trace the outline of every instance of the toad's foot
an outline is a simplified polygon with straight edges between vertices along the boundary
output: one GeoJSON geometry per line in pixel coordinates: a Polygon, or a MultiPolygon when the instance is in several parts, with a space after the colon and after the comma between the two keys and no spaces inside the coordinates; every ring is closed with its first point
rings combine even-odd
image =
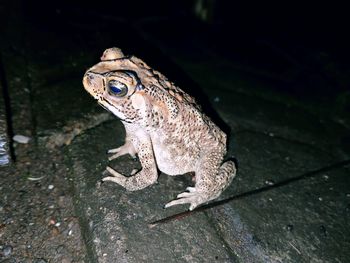
{"type": "Polygon", "coordinates": [[[124,185],[127,178],[128,177],[126,177],[113,169],[107,166],[106,168],[106,172],[102,173],[104,174],[108,173],[113,176],[109,176],[102,179],[102,181],[110,181],[118,184],[123,186],[124,185]]]}
{"type": "Polygon", "coordinates": [[[189,209],[190,211],[194,209],[199,205],[207,202],[211,200],[216,198],[216,196],[213,197],[208,195],[207,193],[200,192],[195,189],[197,188],[191,187],[187,187],[186,190],[187,192],[180,193],[177,197],[178,199],[172,201],[166,204],[165,207],[166,208],[176,205],[189,203],[190,205],[189,209]]]}
{"type": "Polygon", "coordinates": [[[199,171],[200,176],[198,176],[199,180],[196,180],[196,186],[186,188],[187,192],[180,193],[177,197],[178,199],[172,201],[165,205],[165,208],[175,205],[189,203],[190,205],[189,210],[192,210],[199,205],[210,201],[219,197],[223,190],[229,185],[236,174],[236,168],[235,164],[233,160],[226,161],[219,167],[217,177],[216,175],[215,181],[211,180],[209,176],[214,173],[216,168],[212,166],[208,166],[210,163],[210,157],[208,162],[204,159],[206,161],[203,165],[204,168],[207,168],[199,171]],[[215,168],[214,170],[211,168],[215,168]],[[204,179],[207,178],[207,180],[204,179]]]}
{"type": "Polygon", "coordinates": [[[110,160],[110,161],[119,157],[123,155],[128,154],[133,158],[135,159],[136,157],[136,151],[132,144],[130,143],[126,143],[122,146],[117,148],[111,149],[106,152],[109,154],[113,153],[115,154],[111,156],[107,159],[110,160]]]}
{"type": "MultiPolygon", "coordinates": [[[[103,181],[111,181],[120,184],[122,184],[118,182],[122,182],[122,181],[127,179],[128,177],[125,176],[116,171],[110,167],[107,166],[105,172],[104,170],[103,175],[105,175],[109,174],[113,176],[106,177],[101,180],[103,181]]],[[[135,175],[138,171],[138,169],[133,169],[131,172],[130,176],[131,176],[135,175]]]]}
{"type": "Polygon", "coordinates": [[[157,174],[156,170],[152,173],[146,173],[149,172],[146,168],[140,171],[136,170],[138,169],[133,169],[130,175],[131,176],[125,176],[121,174],[113,169],[107,166],[105,172],[103,172],[103,176],[104,175],[108,174],[112,176],[108,176],[102,179],[103,182],[108,181],[110,181],[118,184],[125,188],[126,190],[130,191],[134,191],[142,189],[150,185],[155,183],[157,180],[157,174]]]}

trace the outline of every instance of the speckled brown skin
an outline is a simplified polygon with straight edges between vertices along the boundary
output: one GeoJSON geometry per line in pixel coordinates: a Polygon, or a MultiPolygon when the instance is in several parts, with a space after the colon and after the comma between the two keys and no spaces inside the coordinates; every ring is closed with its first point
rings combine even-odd
{"type": "Polygon", "coordinates": [[[190,211],[201,204],[217,198],[231,182],[237,172],[234,162],[228,161],[223,163],[223,158],[226,153],[226,136],[202,111],[193,98],[167,80],[165,76],[149,67],[141,60],[133,56],[125,56],[119,48],[110,48],[104,52],[99,63],[90,68],[85,74],[83,80],[84,87],[98,102],[102,106],[120,118],[126,129],[125,145],[108,151],[114,154],[109,159],[114,159],[125,154],[129,154],[134,157],[137,153],[143,169],[127,177],[107,166],[107,171],[112,175],[102,180],[115,182],[130,191],[142,189],[156,182],[158,177],[157,169],[169,175],[176,175],[191,172],[195,173],[195,187],[189,187],[175,199],[164,206],[168,207],[179,204],[190,203],[190,211]],[[117,94],[111,86],[118,85],[117,94]]]}

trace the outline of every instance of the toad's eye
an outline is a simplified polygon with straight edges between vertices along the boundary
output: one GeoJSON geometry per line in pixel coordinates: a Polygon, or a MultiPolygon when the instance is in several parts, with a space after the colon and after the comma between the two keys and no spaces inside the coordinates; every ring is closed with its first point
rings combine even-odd
{"type": "Polygon", "coordinates": [[[112,80],[108,82],[108,87],[112,94],[118,97],[122,97],[126,95],[128,91],[128,90],[127,86],[123,83],[120,82],[116,80],[112,80]]]}

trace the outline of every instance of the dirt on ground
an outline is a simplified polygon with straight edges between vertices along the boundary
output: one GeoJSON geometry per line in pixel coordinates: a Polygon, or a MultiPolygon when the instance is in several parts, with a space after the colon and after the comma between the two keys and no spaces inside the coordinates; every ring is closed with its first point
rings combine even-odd
{"type": "Polygon", "coordinates": [[[1,184],[0,189],[2,198],[0,202],[0,262],[31,262],[35,263],[56,262],[84,262],[85,251],[79,226],[78,218],[74,212],[71,183],[70,172],[64,162],[64,156],[59,148],[48,151],[37,151],[33,141],[26,144],[16,144],[16,151],[19,157],[12,166],[5,168],[1,168],[0,177],[1,184]]]}

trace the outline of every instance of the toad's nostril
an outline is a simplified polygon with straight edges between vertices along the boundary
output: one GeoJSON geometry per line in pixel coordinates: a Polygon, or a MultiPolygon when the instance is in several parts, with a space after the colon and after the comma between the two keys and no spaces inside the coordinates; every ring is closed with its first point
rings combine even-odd
{"type": "Polygon", "coordinates": [[[88,72],[87,74],[86,72],[86,76],[88,80],[90,80],[94,79],[94,75],[88,72]]]}
{"type": "Polygon", "coordinates": [[[94,80],[95,76],[92,74],[88,72],[87,72],[84,77],[84,79],[88,85],[91,85],[94,80]]]}

